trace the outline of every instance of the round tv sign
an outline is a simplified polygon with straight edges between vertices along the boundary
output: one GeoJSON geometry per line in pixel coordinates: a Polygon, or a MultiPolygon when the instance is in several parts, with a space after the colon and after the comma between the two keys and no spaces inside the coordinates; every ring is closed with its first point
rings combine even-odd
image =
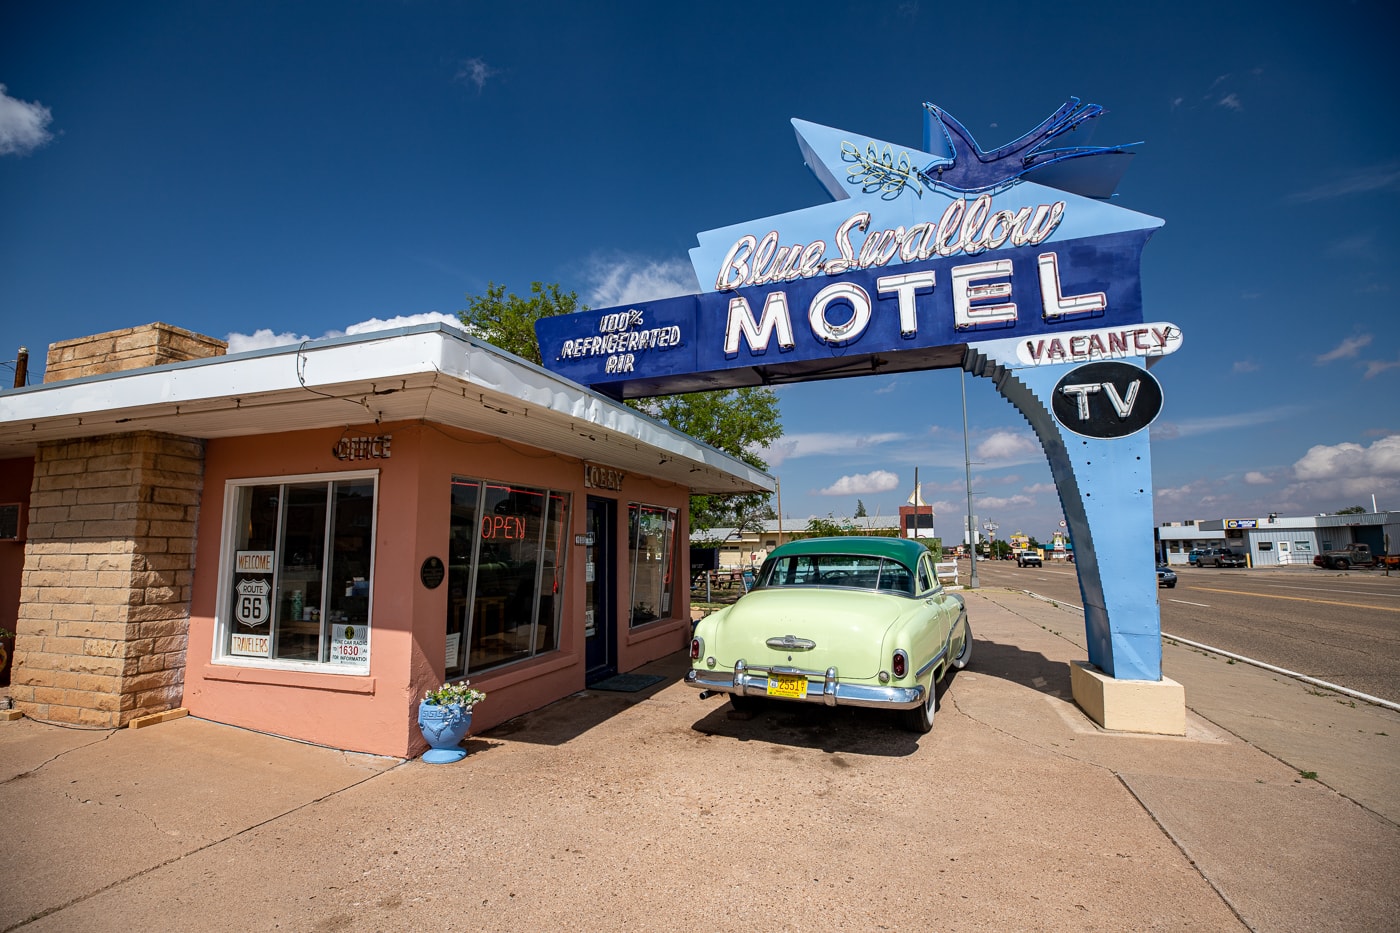
{"type": "Polygon", "coordinates": [[[1077,367],[1059,381],[1053,391],[1052,410],[1058,422],[1068,430],[1083,436],[1105,439],[1126,437],[1147,427],[1160,414],[1163,398],[1160,385],[1146,370],[1124,362],[1102,361],[1077,367]]]}

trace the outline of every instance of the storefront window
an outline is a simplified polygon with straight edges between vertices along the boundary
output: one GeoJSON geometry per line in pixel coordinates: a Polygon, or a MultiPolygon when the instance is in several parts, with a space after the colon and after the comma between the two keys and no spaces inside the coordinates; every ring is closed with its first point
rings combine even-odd
{"type": "Polygon", "coordinates": [[[262,659],[280,666],[325,665],[344,672],[369,671],[370,585],[372,577],[376,481],[374,475],[344,475],[331,480],[266,481],[230,484],[223,580],[225,591],[220,645],[223,658],[262,659]]]}
{"type": "Polygon", "coordinates": [[[673,571],[675,564],[677,510],[632,503],[629,507],[629,557],[632,587],[630,625],[635,626],[670,617],[674,590],[673,571]]]}
{"type": "Polygon", "coordinates": [[[564,542],[570,501],[567,493],[456,477],[452,481],[448,614],[446,626],[446,673],[451,678],[557,649],[562,601],[564,542]]]}

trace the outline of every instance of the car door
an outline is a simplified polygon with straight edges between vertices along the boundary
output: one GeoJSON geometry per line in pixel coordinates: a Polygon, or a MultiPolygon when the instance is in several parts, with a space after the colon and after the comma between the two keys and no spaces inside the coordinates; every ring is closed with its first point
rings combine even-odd
{"type": "Polygon", "coordinates": [[[916,591],[918,598],[924,600],[927,609],[929,658],[935,657],[948,646],[952,627],[957,617],[957,610],[951,605],[953,601],[938,579],[935,566],[930,554],[921,555],[916,572],[916,591]]]}

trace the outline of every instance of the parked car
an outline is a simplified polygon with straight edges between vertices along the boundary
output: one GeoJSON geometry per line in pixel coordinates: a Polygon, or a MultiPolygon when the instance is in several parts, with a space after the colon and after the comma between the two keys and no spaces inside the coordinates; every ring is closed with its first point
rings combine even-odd
{"type": "Polygon", "coordinates": [[[1377,555],[1372,552],[1369,545],[1364,543],[1352,543],[1341,549],[1324,551],[1313,558],[1313,565],[1327,569],[1346,570],[1353,566],[1382,567],[1389,569],[1400,567],[1400,555],[1377,555]]]}
{"type": "Polygon", "coordinates": [[[1177,575],[1167,563],[1158,563],[1156,566],[1158,583],[1159,587],[1175,588],[1178,579],[1177,575]]]}
{"type": "Polygon", "coordinates": [[[1018,567],[1025,567],[1030,566],[1039,567],[1043,566],[1041,555],[1035,551],[1022,551],[1017,554],[1017,559],[1018,567]]]}
{"type": "Polygon", "coordinates": [[[1188,555],[1188,566],[1198,566],[1198,561],[1201,554],[1208,550],[1207,548],[1193,548],[1188,555]]]}
{"type": "Polygon", "coordinates": [[[1202,551],[1197,558],[1197,567],[1246,567],[1247,561],[1243,555],[1229,548],[1209,548],[1202,551]]]}
{"type": "Polygon", "coordinates": [[[964,599],[940,585],[931,553],[916,540],[878,537],[837,537],[798,540],[778,546],[762,564],[753,590],[734,603],[699,621],[690,645],[691,668],[685,682],[710,694],[727,694],[736,709],[752,708],[763,699],[894,710],[904,727],[923,734],[932,727],[941,680],[970,663],[972,640],[964,599]]]}

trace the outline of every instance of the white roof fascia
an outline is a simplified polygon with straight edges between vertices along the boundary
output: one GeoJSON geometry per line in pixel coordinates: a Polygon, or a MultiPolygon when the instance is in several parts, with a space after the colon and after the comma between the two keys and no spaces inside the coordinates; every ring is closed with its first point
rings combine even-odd
{"type": "Polygon", "coordinates": [[[491,412],[535,421],[521,435],[538,439],[540,430],[565,431],[598,443],[599,460],[626,452],[638,469],[645,457],[656,456],[660,463],[644,472],[695,488],[725,479],[715,491],[774,491],[774,477],[645,415],[443,324],[430,324],[74,379],[0,392],[0,457],[31,455],[40,441],[148,430],[206,438],[278,431],[268,417],[282,415],[282,430],[404,420],[434,420],[440,401],[457,401],[456,408],[470,413],[455,419],[470,430],[485,431],[508,426],[498,418],[488,426],[470,401],[491,412]],[[687,475],[704,473],[705,484],[687,475]]]}

